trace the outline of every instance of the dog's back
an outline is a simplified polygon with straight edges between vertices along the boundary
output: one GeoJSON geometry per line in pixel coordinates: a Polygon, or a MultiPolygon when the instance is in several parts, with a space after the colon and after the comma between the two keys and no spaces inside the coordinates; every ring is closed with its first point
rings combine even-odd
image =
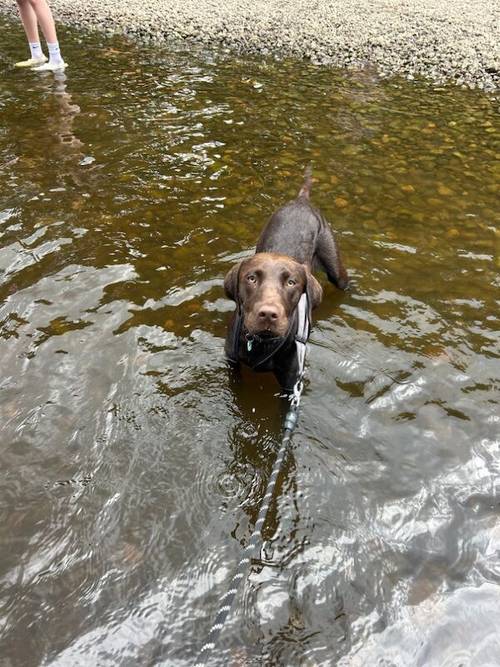
{"type": "Polygon", "coordinates": [[[319,212],[310,204],[309,199],[312,183],[312,174],[311,169],[307,168],[302,186],[296,199],[287,203],[273,214],[259,237],[256,248],[256,252],[269,252],[287,255],[302,263],[312,266],[317,239],[321,228],[322,218],[319,212]]]}

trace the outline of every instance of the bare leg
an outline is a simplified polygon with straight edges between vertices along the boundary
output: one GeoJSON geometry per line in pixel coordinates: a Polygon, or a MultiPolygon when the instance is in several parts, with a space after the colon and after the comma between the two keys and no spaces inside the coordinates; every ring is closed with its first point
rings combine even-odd
{"type": "Polygon", "coordinates": [[[35,14],[46,41],[48,43],[55,43],[58,41],[53,17],[49,6],[46,0],[29,0],[29,3],[35,14]]]}
{"type": "Polygon", "coordinates": [[[22,23],[29,43],[36,43],[40,41],[39,36],[36,13],[28,0],[17,0],[18,7],[22,23]]]}

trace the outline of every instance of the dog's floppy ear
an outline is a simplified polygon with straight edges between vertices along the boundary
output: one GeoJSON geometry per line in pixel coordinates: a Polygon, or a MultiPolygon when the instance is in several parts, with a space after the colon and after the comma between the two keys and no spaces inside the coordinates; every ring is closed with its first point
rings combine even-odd
{"type": "Polygon", "coordinates": [[[239,274],[240,268],[242,263],[241,262],[236,265],[232,267],[225,277],[224,282],[224,288],[226,296],[233,301],[237,301],[238,292],[239,274]]]}
{"type": "Polygon", "coordinates": [[[309,302],[312,309],[316,308],[321,302],[323,294],[323,290],[321,285],[311,272],[308,266],[304,265],[305,270],[306,274],[306,290],[309,302]]]}

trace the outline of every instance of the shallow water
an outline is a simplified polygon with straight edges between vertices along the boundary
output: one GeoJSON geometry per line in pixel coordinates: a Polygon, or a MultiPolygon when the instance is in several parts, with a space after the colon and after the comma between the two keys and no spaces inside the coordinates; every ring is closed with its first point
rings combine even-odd
{"type": "Polygon", "coordinates": [[[307,386],[299,425],[268,523],[262,556],[243,585],[211,665],[386,666],[500,665],[497,619],[500,612],[499,434],[499,327],[498,123],[494,98],[457,88],[438,89],[399,80],[380,81],[373,72],[341,73],[296,62],[265,62],[194,50],[140,48],[124,41],[62,31],[68,74],[42,76],[14,70],[9,64],[23,56],[21,32],[0,19],[0,367],[0,596],[0,661],[2,665],[192,665],[253,525],[280,437],[281,409],[272,378],[246,373],[241,383],[231,380],[223,355],[223,339],[231,303],[224,299],[221,280],[231,265],[250,251],[269,213],[297,193],[305,164],[314,163],[314,201],[332,222],[355,285],[345,294],[326,284],[309,349],[307,386]]]}

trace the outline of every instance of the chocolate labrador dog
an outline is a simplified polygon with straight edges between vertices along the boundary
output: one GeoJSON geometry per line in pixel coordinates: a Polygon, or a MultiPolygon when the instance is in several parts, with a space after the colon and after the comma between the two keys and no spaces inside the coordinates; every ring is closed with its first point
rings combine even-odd
{"type": "Polygon", "coordinates": [[[307,295],[309,319],[311,310],[318,306],[322,298],[322,287],[312,274],[313,269],[322,268],[330,281],[342,290],[348,287],[348,277],[332,232],[328,223],[321,213],[311,205],[309,199],[312,182],[311,171],[307,169],[304,182],[297,198],[285,205],[273,214],[261,234],[256,247],[256,254],[233,267],[225,277],[224,286],[226,295],[237,303],[237,307],[230,322],[225,349],[229,361],[236,365],[241,362],[257,371],[272,371],[285,391],[292,390],[299,374],[295,342],[297,331],[297,306],[304,291],[307,295]]]}

